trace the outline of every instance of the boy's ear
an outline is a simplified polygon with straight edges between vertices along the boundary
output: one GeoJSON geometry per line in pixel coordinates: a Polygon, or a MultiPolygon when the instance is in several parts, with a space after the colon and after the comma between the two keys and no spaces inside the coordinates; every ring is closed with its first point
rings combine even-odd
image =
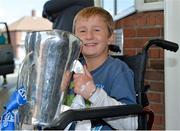
{"type": "Polygon", "coordinates": [[[109,40],[108,45],[114,44],[115,42],[115,37],[116,39],[115,33],[111,33],[113,34],[109,37],[109,40]]]}

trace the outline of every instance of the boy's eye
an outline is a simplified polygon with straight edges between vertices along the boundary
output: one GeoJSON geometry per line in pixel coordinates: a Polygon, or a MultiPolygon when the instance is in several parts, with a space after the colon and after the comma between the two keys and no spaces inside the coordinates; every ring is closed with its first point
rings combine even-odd
{"type": "Polygon", "coordinates": [[[81,33],[87,32],[84,30],[79,30],[80,34],[81,33]]]}
{"type": "Polygon", "coordinates": [[[79,31],[82,32],[86,32],[83,30],[79,31]]]}
{"type": "Polygon", "coordinates": [[[96,29],[96,31],[101,31],[98,29],[96,29]]]}

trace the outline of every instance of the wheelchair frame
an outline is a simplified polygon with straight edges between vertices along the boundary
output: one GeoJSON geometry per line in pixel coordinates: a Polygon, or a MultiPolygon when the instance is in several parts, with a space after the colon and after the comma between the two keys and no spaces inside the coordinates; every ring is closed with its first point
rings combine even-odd
{"type": "Polygon", "coordinates": [[[56,127],[49,127],[44,129],[58,129],[62,130],[66,128],[66,127],[70,122],[82,120],[101,120],[104,118],[121,116],[132,115],[138,115],[138,129],[143,130],[150,130],[152,127],[154,119],[154,115],[153,111],[152,111],[145,106],[149,105],[149,104],[146,93],[147,88],[144,84],[144,77],[146,69],[146,65],[148,60],[148,51],[151,46],[156,46],[161,48],[164,49],[176,52],[179,48],[178,44],[169,41],[158,39],[154,39],[147,41],[141,52],[133,56],[112,56],[118,58],[126,62],[128,66],[132,69],[135,75],[135,87],[137,98],[137,103],[139,104],[123,105],[113,106],[97,107],[81,109],[71,109],[62,113],[61,112],[60,118],[58,122],[56,127]]]}

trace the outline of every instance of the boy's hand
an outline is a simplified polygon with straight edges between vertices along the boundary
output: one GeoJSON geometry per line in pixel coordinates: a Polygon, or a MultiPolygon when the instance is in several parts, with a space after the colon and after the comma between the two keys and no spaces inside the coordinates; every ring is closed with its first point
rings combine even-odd
{"type": "Polygon", "coordinates": [[[61,91],[63,91],[67,89],[69,85],[71,78],[71,72],[67,70],[64,75],[62,80],[61,87],[61,91]]]}
{"type": "Polygon", "coordinates": [[[93,81],[93,79],[90,73],[87,69],[85,65],[84,68],[84,73],[78,73],[74,74],[73,79],[74,77],[74,92],[80,95],[86,99],[89,99],[96,89],[96,87],[93,81]]]}

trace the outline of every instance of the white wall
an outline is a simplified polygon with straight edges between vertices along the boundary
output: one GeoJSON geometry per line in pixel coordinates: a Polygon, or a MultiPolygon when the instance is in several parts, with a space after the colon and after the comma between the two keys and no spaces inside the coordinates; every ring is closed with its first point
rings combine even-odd
{"type": "MultiPolygon", "coordinates": [[[[176,53],[165,51],[165,122],[166,126],[165,127],[167,130],[180,129],[180,50],[176,53]]],[[[180,0],[165,0],[165,39],[168,40],[175,42],[180,44],[180,0]]]]}

